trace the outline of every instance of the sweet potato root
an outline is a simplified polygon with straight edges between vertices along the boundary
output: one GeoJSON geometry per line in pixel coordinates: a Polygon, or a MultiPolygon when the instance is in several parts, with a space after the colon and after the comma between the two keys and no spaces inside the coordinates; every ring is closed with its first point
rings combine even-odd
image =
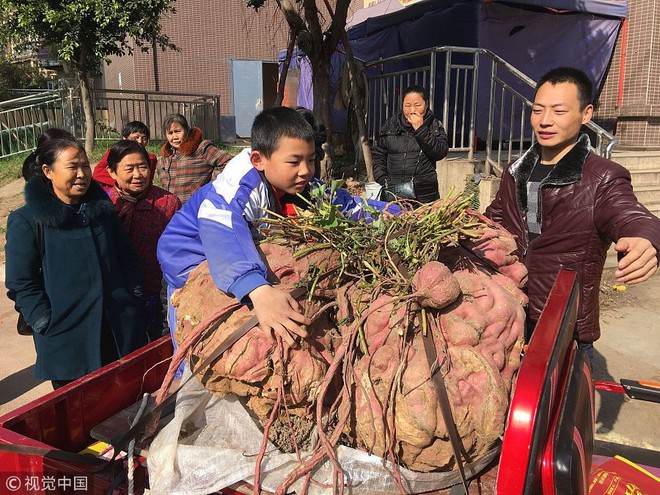
{"type": "MultiPolygon", "coordinates": [[[[416,471],[452,470],[456,463],[433,385],[422,339],[433,339],[455,420],[466,451],[474,460],[491,448],[502,432],[511,389],[520,358],[527,297],[520,289],[526,279],[526,270],[515,255],[516,241],[508,232],[468,211],[467,222],[479,228],[441,252],[426,246],[424,253],[433,253],[434,258],[414,265],[410,280],[398,267],[379,275],[371,250],[388,260],[399,259],[412,241],[402,242],[406,229],[391,229],[383,246],[366,246],[360,253],[372,254],[350,266],[335,248],[316,247],[312,243],[262,242],[259,247],[268,265],[270,280],[286,291],[305,286],[309,292],[301,299],[307,315],[315,317],[306,337],[293,348],[254,327],[200,375],[202,383],[214,393],[242,395],[263,424],[277,430],[278,445],[289,450],[297,444],[298,429],[307,430],[314,423],[321,442],[308,462],[301,464],[290,480],[310,472],[326,457],[338,469],[332,448],[340,438],[347,444],[387,458],[416,471]],[[298,425],[288,438],[286,424],[298,425]],[[360,266],[366,270],[368,277],[356,269],[360,266]]],[[[172,300],[178,315],[176,338],[179,343],[216,309],[236,301],[215,288],[205,263],[194,271],[185,287],[176,292],[172,300]]],[[[243,307],[204,334],[188,355],[193,371],[229,333],[252,315],[243,307]]]]}

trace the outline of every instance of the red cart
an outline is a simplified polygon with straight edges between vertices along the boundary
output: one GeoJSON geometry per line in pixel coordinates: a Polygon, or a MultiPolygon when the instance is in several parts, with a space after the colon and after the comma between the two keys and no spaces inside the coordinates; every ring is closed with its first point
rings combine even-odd
{"type": "MultiPolygon", "coordinates": [[[[574,272],[562,271],[558,276],[521,366],[512,400],[499,463],[484,473],[476,493],[505,495],[518,494],[587,494],[593,450],[594,406],[594,387],[586,354],[577,348],[572,340],[578,293],[574,272]]],[[[0,443],[13,450],[0,450],[0,493],[68,493],[103,494],[112,487],[126,494],[125,474],[115,462],[114,471],[108,464],[97,460],[87,465],[72,460],[66,453],[77,453],[95,441],[90,433],[95,426],[116,415],[139,400],[145,392],[152,393],[160,386],[168,366],[172,348],[168,338],[164,338],[128,356],[12,412],[0,418],[0,443]],[[42,482],[42,491],[31,490],[36,482],[42,482]],[[46,478],[51,484],[43,491],[46,478]]],[[[643,398],[657,402],[660,395],[656,386],[626,384],[628,394],[646,394],[643,398]]],[[[135,493],[142,493],[146,485],[146,469],[138,465],[135,476],[135,493]]],[[[604,388],[624,393],[624,388],[616,384],[604,384],[604,388]]],[[[231,488],[225,493],[237,493],[231,488]]]]}

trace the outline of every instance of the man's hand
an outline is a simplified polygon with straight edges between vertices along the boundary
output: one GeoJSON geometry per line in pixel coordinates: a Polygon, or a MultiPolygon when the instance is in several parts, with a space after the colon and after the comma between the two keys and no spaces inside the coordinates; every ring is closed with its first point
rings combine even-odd
{"type": "Polygon", "coordinates": [[[412,126],[414,130],[416,130],[422,125],[423,121],[423,116],[413,112],[414,113],[409,113],[406,117],[408,121],[412,126]]]}
{"type": "Polygon", "coordinates": [[[615,273],[617,281],[627,284],[633,285],[645,281],[653,275],[658,268],[657,251],[648,239],[637,237],[628,237],[619,239],[614,248],[617,252],[626,254],[618,263],[618,268],[615,273]]]}
{"type": "Polygon", "coordinates": [[[295,337],[307,337],[307,331],[300,325],[308,325],[312,322],[301,314],[301,307],[297,301],[287,293],[270,285],[263,285],[253,290],[249,295],[260,326],[263,330],[276,332],[289,346],[295,346],[295,337]]]}

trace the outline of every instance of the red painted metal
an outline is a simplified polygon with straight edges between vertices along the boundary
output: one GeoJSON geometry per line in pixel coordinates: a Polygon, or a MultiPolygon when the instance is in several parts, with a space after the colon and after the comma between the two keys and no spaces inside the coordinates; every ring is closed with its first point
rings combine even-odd
{"type": "Polygon", "coordinates": [[[565,378],[568,347],[571,343],[570,336],[566,337],[566,332],[560,335],[562,324],[572,327],[574,323],[576,306],[576,272],[561,270],[558,275],[533,335],[519,371],[514,395],[513,395],[504,436],[498,476],[497,492],[503,494],[539,493],[541,489],[541,471],[542,453],[545,448],[553,416],[555,415],[558,401],[565,378]]]}
{"type": "Polygon", "coordinates": [[[620,384],[612,382],[606,381],[595,381],[595,389],[598,390],[612,392],[616,393],[625,394],[625,390],[620,384]]]}
{"type": "Polygon", "coordinates": [[[625,74],[626,56],[627,34],[628,19],[625,17],[622,23],[621,40],[621,51],[619,73],[618,88],[617,103],[616,107],[621,108],[623,101],[625,74]]]}
{"type": "Polygon", "coordinates": [[[561,390],[558,396],[558,409],[553,418],[543,454],[541,473],[543,495],[552,495],[564,493],[588,495],[593,439],[593,427],[595,420],[594,388],[589,363],[583,351],[578,351],[575,344],[572,342],[565,359],[569,364],[567,376],[561,386],[561,390]],[[587,395],[581,395],[581,391],[588,391],[587,395]],[[569,430],[565,429],[568,424],[569,430]]]}
{"type": "MultiPolygon", "coordinates": [[[[46,448],[71,452],[78,452],[95,441],[88,434],[93,427],[136,402],[146,392],[151,393],[158,389],[166,372],[172,352],[172,346],[169,336],[163,338],[127,356],[11,412],[0,418],[0,443],[46,448]]],[[[46,475],[58,477],[86,476],[88,484],[86,493],[103,495],[109,484],[109,479],[97,474],[94,468],[57,461],[45,457],[5,452],[0,452],[0,478],[36,476],[40,477],[46,475]]],[[[22,489],[12,493],[29,493],[22,489]]],[[[144,476],[144,471],[137,473],[137,477],[144,476]]],[[[47,493],[65,493],[56,490],[47,493]]]]}

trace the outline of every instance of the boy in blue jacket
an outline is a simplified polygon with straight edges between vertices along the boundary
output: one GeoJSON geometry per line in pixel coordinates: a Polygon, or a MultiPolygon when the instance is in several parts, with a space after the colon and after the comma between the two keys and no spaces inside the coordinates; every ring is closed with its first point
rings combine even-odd
{"type": "MultiPolygon", "coordinates": [[[[276,332],[287,342],[292,345],[296,336],[306,337],[304,326],[310,323],[302,314],[300,304],[287,293],[271,285],[267,280],[267,268],[256,247],[254,239],[259,237],[258,228],[267,226],[262,220],[268,210],[287,215],[293,214],[293,204],[301,206],[298,194],[308,195],[315,168],[315,133],[303,117],[291,108],[279,107],[263,111],[255,119],[251,132],[252,148],[244,150],[229,162],[223,172],[212,182],[200,188],[172,219],[161,236],[158,246],[158,257],[168,288],[168,300],[172,292],[185,284],[191,271],[207,258],[210,272],[218,288],[234,296],[243,303],[251,303],[262,329],[276,332]]],[[[338,190],[334,201],[347,217],[357,219],[364,215],[363,200],[352,196],[344,190],[338,190]]],[[[172,333],[176,325],[175,314],[170,304],[169,322],[172,333]]],[[[381,210],[385,204],[369,201],[371,205],[381,210]]]]}

